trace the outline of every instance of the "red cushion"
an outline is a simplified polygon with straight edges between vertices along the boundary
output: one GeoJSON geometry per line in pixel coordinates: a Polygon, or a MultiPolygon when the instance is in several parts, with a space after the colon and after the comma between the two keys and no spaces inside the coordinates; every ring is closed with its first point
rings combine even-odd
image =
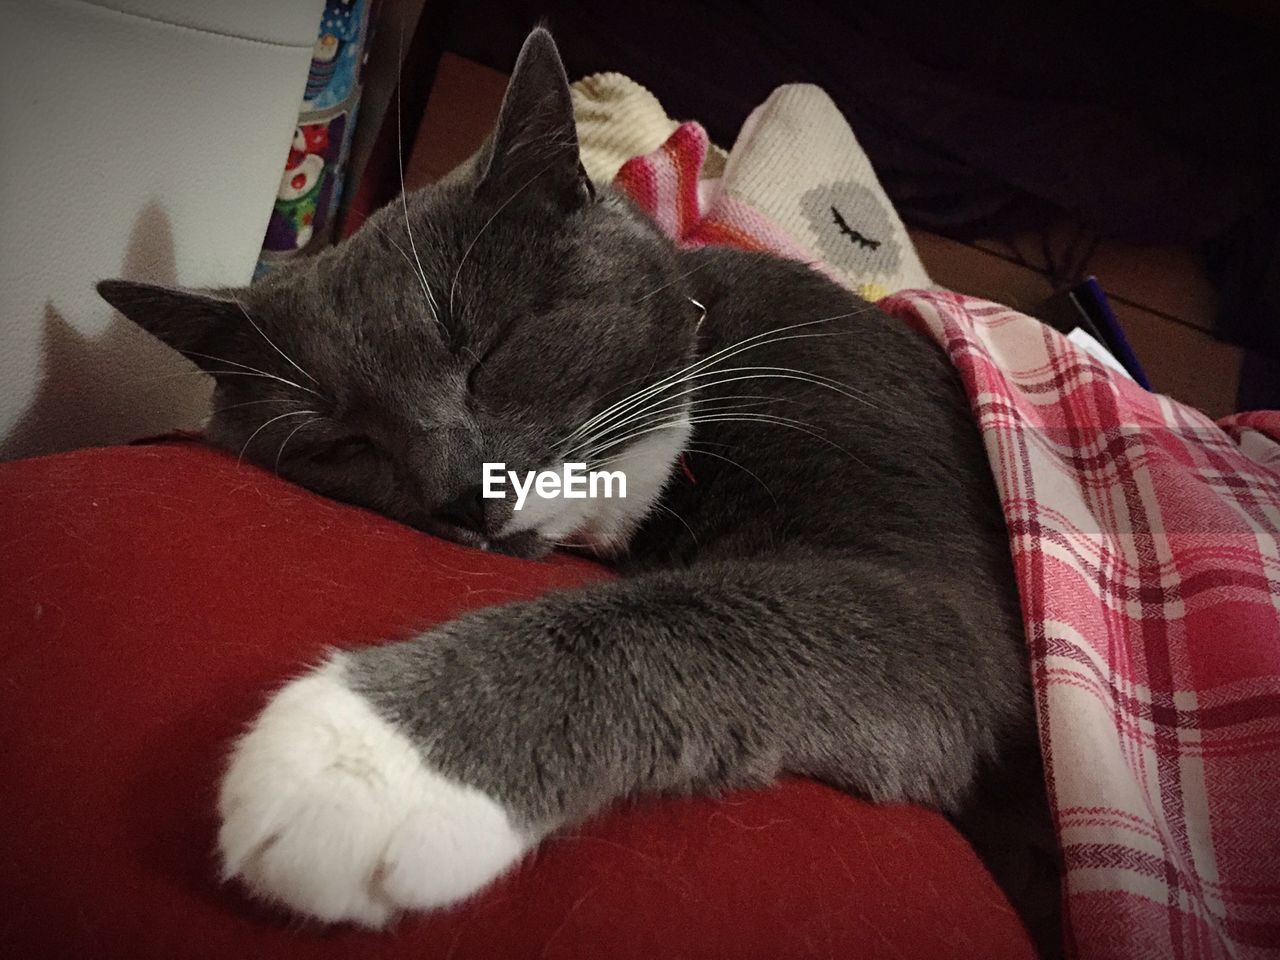
{"type": "Polygon", "coordinates": [[[0,957],[159,960],[209,958],[580,958],[1031,957],[1030,946],[1010,909],[962,839],[937,815],[914,808],[876,808],[814,783],[798,781],[722,799],[654,800],[634,804],[546,845],[516,873],[470,903],[443,915],[408,918],[391,934],[311,928],[254,906],[215,879],[213,797],[227,744],[263,703],[265,694],[333,645],[357,645],[396,636],[468,609],[608,576],[593,563],[562,557],[538,564],[461,549],[359,510],[326,501],[196,443],[90,450],[0,466],[0,957]]]}

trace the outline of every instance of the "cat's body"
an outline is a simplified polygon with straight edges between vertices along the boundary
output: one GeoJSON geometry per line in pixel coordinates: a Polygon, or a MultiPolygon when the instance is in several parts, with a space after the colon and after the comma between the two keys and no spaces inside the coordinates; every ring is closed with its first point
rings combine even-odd
{"type": "MultiPolygon", "coordinates": [[[[689,526],[669,513],[653,513],[632,543],[627,563],[670,565],[693,559],[749,557],[789,548],[837,551],[894,563],[910,556],[913,577],[930,577],[932,570],[946,571],[952,583],[957,564],[974,572],[966,591],[981,579],[1001,599],[1013,595],[1007,535],[983,448],[957,375],[941,352],[921,336],[803,265],[727,248],[708,248],[681,253],[678,263],[690,296],[706,310],[697,328],[697,354],[702,357],[743,349],[709,369],[738,368],[744,372],[703,377],[695,411],[739,405],[728,413],[759,413],[788,419],[815,432],[732,420],[695,425],[688,463],[694,482],[672,483],[663,499],[689,526]],[[733,463],[713,457],[721,445],[731,450],[733,463]],[[803,373],[826,379],[826,387],[802,379],[803,373]],[[771,374],[748,380],[758,367],[771,374]]],[[[1016,617],[995,627],[1003,636],[1010,633],[1016,617]]]]}
{"type": "Polygon", "coordinates": [[[530,820],[576,818],[624,792],[715,788],[770,780],[784,770],[817,776],[877,800],[912,800],[954,812],[970,789],[978,761],[996,758],[1003,743],[1028,739],[1032,726],[1016,594],[999,507],[963,393],[945,358],[922,338],[801,266],[727,249],[685,255],[681,261],[705,310],[698,353],[704,357],[777,329],[777,317],[759,308],[785,297],[794,315],[843,319],[766,338],[771,344],[736,356],[726,367],[774,367],[842,379],[875,400],[799,378],[742,379],[732,372],[708,378],[722,385],[701,391],[689,448],[656,509],[632,538],[621,582],[476,615],[442,629],[438,649],[457,644],[455,667],[473,677],[495,678],[492,698],[471,687],[448,719],[419,695],[424,681],[407,669],[404,647],[351,660],[361,689],[382,708],[423,732],[468,728],[440,739],[466,746],[442,769],[474,784],[483,774],[471,768],[477,745],[535,744],[569,723],[578,742],[563,745],[572,765],[549,775],[552,797],[540,797],[534,784],[558,758],[520,750],[482,765],[507,771],[482,786],[521,805],[530,820]],[[751,409],[809,426],[802,428],[698,413],[748,394],[751,409]],[[602,688],[583,697],[584,671],[598,677],[602,688]],[[496,677],[527,695],[514,704],[496,677]]]}
{"type": "Polygon", "coordinates": [[[535,555],[562,539],[615,558],[624,576],[614,582],[476,613],[407,641],[341,655],[279,693],[237,748],[223,788],[221,846],[229,874],[309,915],[379,924],[403,909],[445,905],[486,884],[546,834],[634,793],[712,791],[792,773],[814,776],[876,801],[926,803],[969,825],[994,808],[992,784],[1015,782],[1038,812],[1034,720],[1007,538],[983,449],[955,371],[932,344],[802,265],[730,250],[678,252],[614,196],[597,196],[581,181],[562,71],[548,36],[536,32],[525,48],[494,140],[475,175],[382,212],[355,238],[306,269],[243,292],[241,303],[120,284],[103,285],[107,299],[220,377],[211,438],[311,487],[469,543],[535,555]],[[624,467],[635,481],[626,504],[544,504],[524,518],[507,502],[475,499],[482,460],[537,467],[577,458],[624,467]],[[325,335],[296,331],[320,310],[332,311],[325,335]]]}

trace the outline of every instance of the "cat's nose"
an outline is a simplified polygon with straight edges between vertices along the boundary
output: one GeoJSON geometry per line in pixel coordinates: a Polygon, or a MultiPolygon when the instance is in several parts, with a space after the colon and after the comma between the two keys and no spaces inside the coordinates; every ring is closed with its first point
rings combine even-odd
{"type": "Polygon", "coordinates": [[[487,529],[486,500],[482,497],[482,486],[478,484],[467,488],[450,500],[436,509],[435,513],[438,518],[454,525],[485,534],[492,533],[487,529]]]}

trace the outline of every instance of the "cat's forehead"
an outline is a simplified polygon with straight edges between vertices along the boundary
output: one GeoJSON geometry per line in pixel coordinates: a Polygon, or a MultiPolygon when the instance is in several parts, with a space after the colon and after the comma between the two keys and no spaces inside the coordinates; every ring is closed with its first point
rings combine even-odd
{"type": "MultiPolygon", "coordinates": [[[[628,366],[622,354],[654,349],[655,328],[666,327],[677,305],[665,303],[673,295],[674,262],[670,246],[628,209],[604,201],[559,214],[538,203],[477,201],[467,189],[448,186],[421,191],[376,213],[351,238],[317,258],[314,267],[269,279],[260,289],[261,311],[291,329],[290,340],[330,378],[358,388],[371,405],[388,396],[417,403],[435,402],[431,387],[439,385],[454,394],[455,380],[485,357],[490,368],[508,366],[513,356],[565,358],[565,346],[594,359],[599,376],[628,366]]],[[[557,370],[545,370],[540,379],[550,381],[557,370]]],[[[490,391],[506,392],[506,385],[496,384],[490,391]]]]}
{"type": "Polygon", "coordinates": [[[364,281],[402,283],[407,279],[419,292],[428,287],[432,299],[443,296],[447,306],[457,309],[462,289],[476,297],[475,286],[484,285],[486,295],[521,292],[504,281],[536,279],[545,284],[554,283],[577,258],[580,250],[591,245],[592,229],[590,218],[556,216],[537,208],[515,202],[504,208],[478,202],[462,190],[443,188],[422,191],[405,204],[391,204],[368,222],[342,255],[364,281]]]}

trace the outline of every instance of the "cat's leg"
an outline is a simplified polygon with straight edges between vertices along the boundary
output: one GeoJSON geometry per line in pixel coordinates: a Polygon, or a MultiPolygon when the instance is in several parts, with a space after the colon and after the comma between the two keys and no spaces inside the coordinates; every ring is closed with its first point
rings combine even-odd
{"type": "Polygon", "coordinates": [[[228,875],[308,916],[379,926],[403,910],[438,907],[466,897],[502,873],[545,835],[632,793],[701,791],[770,780],[783,771],[815,775],[876,800],[921,802],[946,810],[959,807],[981,759],[997,753],[1003,732],[1030,716],[1018,647],[1000,603],[986,617],[948,602],[927,574],[898,575],[878,564],[811,560],[801,563],[726,563],[652,574],[470,615],[410,641],[336,656],[278,692],[235,748],[221,792],[221,850],[228,875]]]}

